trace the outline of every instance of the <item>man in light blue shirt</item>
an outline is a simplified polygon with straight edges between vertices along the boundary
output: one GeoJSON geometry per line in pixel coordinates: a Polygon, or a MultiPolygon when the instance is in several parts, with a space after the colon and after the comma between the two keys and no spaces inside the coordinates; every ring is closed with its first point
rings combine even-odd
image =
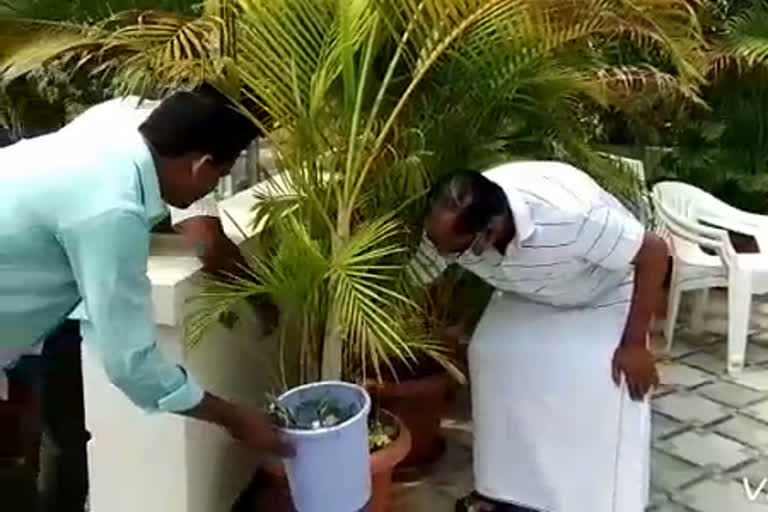
{"type": "Polygon", "coordinates": [[[0,150],[0,350],[0,367],[12,368],[22,355],[40,353],[42,341],[61,324],[81,299],[89,321],[83,324],[84,336],[101,358],[109,378],[138,406],[150,411],[178,413],[217,424],[252,445],[283,453],[288,449],[263,414],[235,405],[203,391],[182,368],[166,360],[156,347],[149,282],[146,273],[150,229],[167,214],[166,203],[183,209],[210,192],[241,151],[257,134],[256,127],[216,93],[184,92],[173,95],[156,108],[138,130],[132,123],[120,123],[97,130],[63,129],[52,134],[24,141],[0,150]]]}

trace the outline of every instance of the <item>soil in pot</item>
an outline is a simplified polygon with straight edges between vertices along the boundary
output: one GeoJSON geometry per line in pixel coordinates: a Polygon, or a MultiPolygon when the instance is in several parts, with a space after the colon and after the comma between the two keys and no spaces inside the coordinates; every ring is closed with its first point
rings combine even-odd
{"type": "Polygon", "coordinates": [[[413,440],[411,450],[406,458],[397,466],[396,475],[397,480],[410,480],[420,476],[420,469],[440,458],[445,448],[445,443],[440,434],[440,424],[449,407],[451,393],[454,389],[455,383],[447,373],[435,363],[423,365],[415,371],[401,371],[399,380],[385,379],[380,382],[371,382],[366,386],[374,402],[378,406],[395,414],[409,428],[413,440]]]}
{"type": "MultiPolygon", "coordinates": [[[[380,411],[378,417],[383,423],[397,426],[397,437],[385,447],[371,452],[370,465],[372,476],[372,493],[371,500],[364,512],[390,512],[391,508],[393,473],[395,466],[406,457],[411,447],[411,435],[408,429],[400,419],[386,411],[380,411]]],[[[256,510],[267,510],[271,512],[296,512],[291,497],[288,482],[282,465],[276,465],[265,468],[265,488],[262,492],[256,510]]],[[[329,471],[333,471],[333,462],[329,461],[329,471]]]]}

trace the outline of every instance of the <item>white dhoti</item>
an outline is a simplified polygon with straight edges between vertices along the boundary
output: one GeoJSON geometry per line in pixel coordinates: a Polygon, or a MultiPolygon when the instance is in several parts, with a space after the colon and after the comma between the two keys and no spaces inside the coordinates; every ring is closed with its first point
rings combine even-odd
{"type": "Polygon", "coordinates": [[[650,453],[650,403],[631,401],[624,385],[617,388],[611,378],[611,360],[624,329],[629,308],[628,297],[616,294],[601,301],[602,306],[582,309],[562,309],[530,302],[511,294],[495,293],[475,332],[469,349],[474,427],[474,469],[476,490],[486,497],[549,512],[642,512],[648,504],[650,453]]]}

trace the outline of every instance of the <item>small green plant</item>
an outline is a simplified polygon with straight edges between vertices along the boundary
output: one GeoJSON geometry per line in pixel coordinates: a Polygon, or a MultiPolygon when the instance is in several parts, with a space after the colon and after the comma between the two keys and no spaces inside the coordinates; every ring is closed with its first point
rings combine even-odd
{"type": "Polygon", "coordinates": [[[368,440],[370,453],[384,448],[393,442],[397,437],[398,432],[396,426],[391,424],[386,424],[378,418],[372,416],[369,419],[369,431],[368,440]]]}

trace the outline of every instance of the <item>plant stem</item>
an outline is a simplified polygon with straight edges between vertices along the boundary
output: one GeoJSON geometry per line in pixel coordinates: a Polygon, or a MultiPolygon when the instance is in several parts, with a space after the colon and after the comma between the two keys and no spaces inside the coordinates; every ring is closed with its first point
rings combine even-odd
{"type": "MultiPolygon", "coordinates": [[[[335,283],[332,276],[327,284],[328,302],[328,310],[326,319],[325,332],[322,347],[322,357],[321,380],[341,380],[343,372],[343,347],[342,330],[339,324],[338,309],[335,299],[335,283]]],[[[351,212],[348,205],[346,209],[339,209],[337,220],[337,228],[332,241],[332,252],[334,259],[341,249],[349,240],[351,228],[351,212]]]]}
{"type": "Polygon", "coordinates": [[[503,6],[503,0],[493,0],[477,10],[445,36],[425,58],[423,63],[415,69],[415,74],[408,86],[402,94],[383,125],[367,160],[360,173],[349,201],[354,203],[359,195],[365,182],[367,175],[375,162],[392,128],[402,109],[407,105],[410,98],[425,77],[430,72],[437,61],[474,23],[503,6]]]}
{"type": "MultiPolygon", "coordinates": [[[[331,297],[329,297],[329,305],[322,351],[322,357],[321,380],[341,380],[342,376],[342,344],[341,329],[338,324],[337,309],[331,297]]],[[[329,295],[331,289],[333,288],[329,286],[329,295]]]]}

